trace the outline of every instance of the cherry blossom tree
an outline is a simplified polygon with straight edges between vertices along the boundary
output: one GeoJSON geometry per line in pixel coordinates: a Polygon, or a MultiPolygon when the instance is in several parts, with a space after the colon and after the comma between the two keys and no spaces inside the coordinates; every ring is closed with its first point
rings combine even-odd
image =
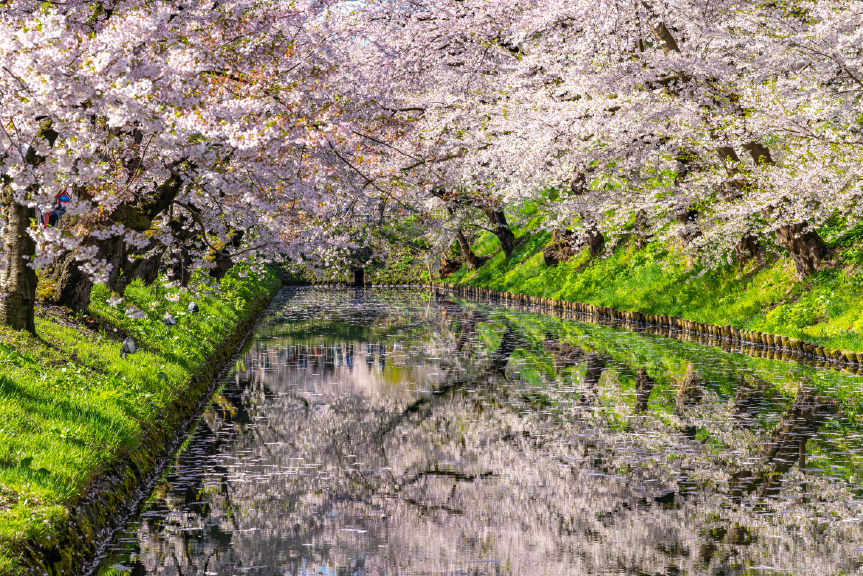
{"type": "Polygon", "coordinates": [[[202,3],[71,3],[61,10],[26,1],[4,5],[0,47],[0,88],[4,95],[2,150],[4,182],[5,252],[3,323],[32,331],[37,268],[54,266],[57,302],[84,311],[93,282],[105,282],[118,294],[136,276],[152,282],[163,259],[173,268],[175,279],[185,285],[195,269],[207,269],[217,278],[237,259],[263,260],[293,254],[309,243],[319,246],[329,209],[340,193],[353,191],[361,167],[339,158],[337,146],[350,147],[350,142],[334,142],[342,130],[344,110],[325,82],[335,67],[329,41],[338,46],[345,29],[338,18],[328,20],[331,2],[284,4],[267,2],[219,4],[216,8],[202,3]],[[32,223],[37,208],[47,209],[61,190],[72,192],[61,226],[49,228],[32,223]]]}
{"type": "Polygon", "coordinates": [[[856,224],[860,186],[860,93],[859,6],[851,2],[784,2],[767,6],[752,2],[606,2],[594,0],[566,0],[558,2],[497,3],[437,2],[377,4],[366,21],[386,43],[379,56],[389,84],[378,89],[392,98],[384,106],[416,115],[414,129],[399,149],[403,170],[414,174],[418,202],[427,202],[431,189],[462,190],[502,207],[537,197],[549,188],[561,196],[545,223],[550,227],[577,225],[594,252],[601,252],[603,232],[613,240],[627,234],[685,241],[687,250],[714,267],[736,252],[741,258],[757,249],[761,239],[789,251],[801,277],[814,271],[829,254],[815,229],[837,214],[856,224]]]}
{"type": "Polygon", "coordinates": [[[362,226],[362,221],[419,218],[439,246],[459,240],[464,225],[481,226],[497,235],[507,256],[517,246],[507,210],[530,199],[545,202],[547,228],[572,228],[597,258],[624,236],[679,242],[709,267],[750,256],[766,243],[788,251],[803,278],[831,256],[817,228],[837,216],[853,227],[860,221],[862,51],[859,4],[847,0],[759,2],[554,0],[513,3],[436,0],[345,3],[329,0],[284,4],[269,0],[218,3],[74,1],[61,6],[14,0],[0,6],[0,110],[4,235],[0,323],[32,331],[37,268],[52,268],[56,301],[79,311],[87,308],[92,282],[106,282],[119,297],[135,278],[151,283],[165,267],[182,286],[200,269],[217,279],[237,260],[286,259],[313,267],[358,265],[357,255],[387,251],[384,227],[362,226]],[[46,227],[34,221],[64,190],[72,197],[58,226],[46,227]]]}

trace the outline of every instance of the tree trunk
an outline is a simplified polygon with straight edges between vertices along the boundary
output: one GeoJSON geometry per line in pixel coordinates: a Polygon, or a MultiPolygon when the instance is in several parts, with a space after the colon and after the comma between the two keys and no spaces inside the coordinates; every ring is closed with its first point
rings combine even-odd
{"type": "Polygon", "coordinates": [[[353,270],[354,277],[353,286],[356,287],[364,287],[364,269],[361,268],[353,270]]]}
{"type": "Polygon", "coordinates": [[[742,268],[747,261],[756,256],[757,256],[761,249],[760,243],[757,237],[750,234],[748,234],[739,241],[735,248],[735,253],[738,260],[739,267],[742,268]]]}
{"type": "Polygon", "coordinates": [[[602,253],[605,242],[605,238],[595,225],[593,225],[587,229],[586,228],[584,239],[587,245],[592,258],[598,258],[602,253]]]}
{"type": "Polygon", "coordinates": [[[136,269],[133,274],[133,278],[140,278],[145,286],[152,285],[158,277],[159,270],[161,263],[164,250],[159,250],[157,253],[141,261],[140,265],[136,269]]]}
{"type": "Polygon", "coordinates": [[[557,265],[568,260],[576,255],[581,246],[570,231],[557,229],[553,231],[551,241],[543,250],[543,258],[545,263],[548,267],[557,265]]]}
{"type": "Polygon", "coordinates": [[[736,176],[739,172],[737,165],[739,163],[739,159],[733,147],[721,146],[716,148],[717,154],[725,166],[727,174],[730,178],[736,176]]]}
{"type": "Polygon", "coordinates": [[[234,264],[229,248],[238,248],[244,235],[244,231],[237,231],[229,238],[225,247],[217,253],[211,252],[217,265],[209,271],[209,275],[216,280],[221,280],[234,264]]]}
{"type": "MultiPolygon", "coordinates": [[[[77,251],[72,251],[61,257],[52,277],[55,283],[54,302],[59,305],[81,312],[86,311],[89,305],[93,281],[89,276],[80,270],[79,263],[76,259],[77,251]]],[[[121,277],[126,259],[126,249],[125,242],[120,235],[102,240],[91,238],[84,242],[84,246],[99,246],[95,259],[107,261],[112,267],[108,277],[107,285],[115,292],[122,294],[127,283],[123,283],[121,277]]]]}
{"type": "Polygon", "coordinates": [[[817,271],[824,259],[829,255],[830,251],[816,231],[812,230],[805,231],[808,225],[804,222],[795,224],[783,226],[776,230],[775,235],[778,244],[790,254],[794,260],[798,277],[801,280],[817,271]]]}
{"type": "Polygon", "coordinates": [[[35,208],[28,208],[15,202],[11,184],[4,177],[4,185],[0,199],[3,215],[6,220],[2,235],[3,251],[5,266],[0,273],[0,287],[7,295],[0,299],[0,323],[16,330],[26,330],[35,335],[34,310],[38,279],[34,270],[28,265],[35,253],[35,242],[28,233],[30,221],[36,218],[35,208]]]}
{"type": "Polygon", "coordinates": [[[233,267],[234,263],[233,259],[228,255],[224,253],[220,253],[216,258],[216,266],[212,268],[208,271],[209,276],[217,280],[221,280],[232,267],[233,267]]]}
{"type": "MultiPolygon", "coordinates": [[[[493,228],[493,232],[499,239],[505,254],[508,258],[515,249],[516,243],[514,234],[508,224],[503,210],[489,207],[474,200],[463,198],[447,198],[446,191],[442,188],[438,188],[431,191],[432,195],[436,196],[445,203],[452,202],[462,205],[471,205],[477,208],[480,208],[489,220],[493,228]]],[[[452,215],[454,211],[447,205],[448,214],[452,215]]]]}
{"type": "Polygon", "coordinates": [[[176,259],[171,269],[171,275],[173,280],[179,282],[181,287],[187,287],[190,281],[192,272],[191,267],[192,259],[188,251],[185,247],[181,247],[178,254],[175,257],[176,259]]]}
{"type": "Polygon", "coordinates": [[[767,164],[773,165],[774,161],[768,148],[757,142],[751,142],[744,145],[744,147],[750,154],[753,160],[756,165],[767,164]]]}
{"type": "Polygon", "coordinates": [[[499,238],[503,250],[507,258],[511,256],[515,248],[515,236],[508,224],[503,210],[492,209],[483,210],[494,228],[494,234],[499,238]]]}
{"type": "Polygon", "coordinates": [[[438,273],[441,278],[446,278],[457,272],[463,265],[463,261],[459,259],[455,259],[443,258],[441,267],[439,268],[438,273]]]}
{"type": "MultiPolygon", "coordinates": [[[[5,174],[0,177],[2,188],[0,195],[0,206],[5,223],[2,233],[3,251],[5,266],[0,271],[0,291],[6,294],[0,298],[0,324],[19,330],[26,330],[35,335],[34,311],[38,278],[34,269],[29,266],[35,254],[35,242],[28,233],[31,220],[35,220],[37,216],[35,208],[28,208],[16,202],[12,188],[12,178],[5,174]]],[[[41,119],[39,136],[53,147],[58,135],[53,129],[51,119],[41,119]]],[[[35,147],[30,147],[26,153],[25,160],[30,166],[38,166],[44,162],[44,158],[38,155],[35,147]]]]}
{"type": "MultiPolygon", "coordinates": [[[[148,200],[137,200],[131,203],[122,203],[112,213],[110,218],[113,222],[138,232],[143,232],[151,227],[153,219],[169,208],[181,189],[182,181],[178,176],[172,175],[155,189],[154,196],[148,200]]],[[[53,276],[56,285],[54,297],[54,302],[77,311],[85,311],[89,305],[93,281],[78,268],[79,264],[73,251],[61,257],[53,276]]],[[[127,271],[126,268],[138,268],[139,265],[128,262],[125,242],[121,236],[100,240],[91,237],[85,241],[84,246],[99,245],[99,250],[95,259],[105,259],[113,266],[108,279],[108,285],[114,292],[122,294],[127,286],[136,276],[136,271],[127,271]]],[[[156,270],[148,269],[147,275],[157,274],[161,256],[155,262],[156,270]]],[[[147,264],[151,269],[154,262],[147,264]]]]}
{"type": "Polygon", "coordinates": [[[55,266],[53,277],[55,284],[55,290],[53,298],[56,304],[76,310],[83,311],[89,306],[92,281],[80,269],[75,259],[76,251],[71,251],[63,255],[55,266]]]}
{"type": "Polygon", "coordinates": [[[133,254],[127,252],[124,264],[122,266],[122,272],[119,274],[112,287],[115,292],[122,295],[128,285],[139,277],[145,285],[150,285],[155,281],[158,276],[158,272],[164,250],[163,248],[157,248],[155,253],[145,258],[137,258],[133,259],[129,256],[141,256],[141,252],[145,253],[151,250],[151,246],[139,252],[137,251],[133,254]]]}
{"type": "Polygon", "coordinates": [[[469,242],[461,230],[459,230],[456,236],[462,254],[465,262],[467,263],[469,270],[475,270],[482,266],[483,260],[473,253],[469,242]]]}
{"type": "MultiPolygon", "coordinates": [[[[456,237],[465,262],[467,263],[469,270],[475,270],[482,266],[484,260],[475,255],[472,251],[470,244],[461,229],[459,227],[456,237]]],[[[446,205],[447,214],[452,218],[454,215],[454,210],[448,205],[446,205]]]]}

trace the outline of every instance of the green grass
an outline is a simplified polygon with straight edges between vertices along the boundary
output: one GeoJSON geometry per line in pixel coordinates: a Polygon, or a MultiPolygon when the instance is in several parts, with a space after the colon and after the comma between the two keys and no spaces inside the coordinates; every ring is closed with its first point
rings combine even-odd
{"type": "Polygon", "coordinates": [[[197,295],[200,313],[192,315],[185,311],[192,296],[155,286],[129,285],[123,303],[114,309],[105,303],[110,294],[102,285],[95,288],[89,313],[103,326],[98,330],[85,327],[85,323],[49,315],[36,321],[37,337],[0,328],[0,573],[14,572],[17,565],[9,553],[10,542],[46,535],[66,520],[68,507],[84,494],[97,476],[138,444],[145,424],[152,423],[163,409],[184,392],[185,387],[239,323],[251,317],[252,303],[273,294],[280,284],[274,275],[241,278],[244,270],[238,266],[217,285],[221,294],[197,295]],[[138,352],[121,360],[119,353],[123,335],[132,335],[138,345],[138,352]],[[124,315],[129,302],[144,310],[147,318],[137,320],[124,315]],[[170,330],[160,322],[166,311],[171,311],[179,323],[170,330]],[[167,300],[169,293],[180,296],[177,302],[167,300]]]}
{"type": "Polygon", "coordinates": [[[833,267],[822,271],[801,282],[796,279],[794,265],[789,257],[773,254],[740,270],[735,263],[710,272],[689,263],[680,251],[655,243],[640,249],[624,244],[617,246],[607,258],[591,259],[586,250],[571,260],[554,267],[545,266],[541,250],[550,238],[550,233],[532,231],[542,219],[534,215],[520,233],[525,239],[510,258],[505,257],[495,236],[487,233],[475,245],[477,255],[493,255],[490,261],[477,271],[469,272],[465,267],[444,281],[481,286],[493,289],[654,314],[677,316],[694,321],[719,325],[727,325],[803,339],[828,348],[863,352],[863,274],[857,271],[863,266],[863,248],[858,248],[860,231],[852,231],[839,236],[831,242],[837,250],[833,267]]]}

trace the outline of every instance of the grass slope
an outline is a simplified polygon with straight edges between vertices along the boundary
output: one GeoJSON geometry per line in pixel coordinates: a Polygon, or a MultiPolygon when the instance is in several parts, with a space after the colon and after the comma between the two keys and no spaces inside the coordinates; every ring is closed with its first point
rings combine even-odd
{"type": "Polygon", "coordinates": [[[186,310],[192,296],[136,283],[127,288],[124,304],[115,309],[105,304],[110,292],[98,285],[94,291],[88,322],[53,314],[42,314],[36,324],[38,337],[0,328],[0,573],[15,572],[18,566],[8,550],[12,541],[47,536],[66,519],[68,506],[84,495],[96,476],[138,444],[144,424],[153,423],[163,409],[184,392],[185,386],[238,324],[250,317],[254,303],[273,294],[280,284],[274,274],[251,279],[238,266],[210,293],[196,296],[201,313],[189,314],[186,310]],[[122,340],[128,333],[138,343],[138,352],[121,360],[119,353],[122,340]],[[146,312],[146,319],[134,320],[123,313],[126,303],[133,303],[146,312]],[[160,320],[170,310],[179,323],[169,330],[160,320]]]}
{"type": "MultiPolygon", "coordinates": [[[[537,215],[516,236],[525,239],[509,259],[505,257],[495,236],[487,233],[477,243],[474,250],[479,256],[490,255],[492,259],[478,270],[471,273],[464,267],[445,281],[627,310],[637,310],[647,314],[663,314],[716,325],[727,325],[803,339],[833,349],[863,351],[863,275],[859,271],[863,262],[863,249],[857,247],[861,234],[859,230],[834,234],[830,243],[835,249],[833,266],[801,282],[796,279],[794,265],[790,258],[780,253],[770,253],[740,270],[735,263],[710,272],[689,264],[681,252],[656,243],[641,249],[626,245],[617,246],[608,257],[592,260],[586,250],[571,260],[554,267],[545,266],[541,249],[550,241],[550,233],[533,231],[541,219],[537,215]]],[[[829,239],[831,229],[822,232],[829,239]]]]}

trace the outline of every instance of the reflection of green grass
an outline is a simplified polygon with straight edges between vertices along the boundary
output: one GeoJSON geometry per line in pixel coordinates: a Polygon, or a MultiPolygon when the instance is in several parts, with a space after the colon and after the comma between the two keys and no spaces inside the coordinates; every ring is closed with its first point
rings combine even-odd
{"type": "MultiPolygon", "coordinates": [[[[656,314],[665,314],[717,325],[729,325],[803,339],[830,348],[863,352],[863,274],[856,271],[863,262],[862,252],[849,243],[856,240],[847,234],[833,242],[843,251],[836,258],[839,267],[821,272],[801,283],[796,280],[794,266],[789,257],[770,256],[761,266],[751,265],[740,272],[736,264],[706,272],[696,264],[690,266],[680,252],[654,243],[641,250],[621,244],[606,258],[591,260],[586,250],[568,262],[550,268],[545,265],[540,248],[550,240],[549,232],[534,232],[507,260],[494,234],[484,234],[476,245],[477,254],[496,254],[484,267],[472,273],[463,268],[445,281],[482,286],[494,289],[656,314]]],[[[528,223],[531,228],[537,226],[535,217],[528,223]]]]}
{"type": "MultiPolygon", "coordinates": [[[[848,480],[863,468],[863,453],[859,449],[863,439],[863,413],[860,393],[863,377],[797,364],[726,353],[714,348],[651,335],[633,333],[625,330],[564,320],[552,317],[504,309],[488,314],[491,323],[478,326],[479,334],[500,333],[509,325],[523,339],[524,347],[511,357],[511,364],[519,365],[519,382],[532,387],[531,396],[541,395],[555,382],[579,382],[584,380],[585,361],[555,374],[553,367],[554,360],[541,346],[547,334],[608,359],[603,378],[607,389],[598,400],[605,409],[603,426],[624,429],[628,423],[617,416],[617,408],[636,404],[634,372],[643,368],[655,382],[648,405],[648,413],[652,421],[675,427],[669,418],[678,413],[677,394],[690,365],[699,373],[704,389],[715,395],[719,403],[733,402],[742,377],[746,379],[756,378],[770,384],[764,392],[765,402],[753,420],[752,430],[766,438],[778,424],[779,418],[793,403],[800,384],[806,381],[819,396],[835,399],[839,406],[838,417],[831,419],[807,445],[808,465],[824,469],[826,473],[848,480]]],[[[726,446],[702,434],[702,438],[720,455],[726,446]]],[[[486,352],[492,352],[499,343],[486,338],[479,339],[486,352]]]]}
{"type": "Polygon", "coordinates": [[[222,295],[196,297],[201,312],[190,316],[185,310],[191,298],[184,294],[176,304],[165,299],[166,291],[159,293],[136,282],[127,289],[124,303],[115,309],[105,305],[109,292],[100,285],[94,290],[90,313],[135,338],[140,351],[122,360],[119,355],[120,343],[111,329],[107,333],[63,323],[52,317],[37,318],[37,338],[0,328],[0,572],[7,573],[15,568],[6,546],[13,540],[50,535],[53,527],[64,523],[68,505],[84,494],[97,474],[136,446],[142,435],[142,425],[151,425],[165,407],[183,393],[184,387],[240,322],[249,317],[250,303],[276,290],[278,282],[273,276],[240,279],[236,270],[221,282],[222,295]],[[122,309],[131,302],[146,312],[146,320],[128,318],[122,309]],[[169,331],[160,320],[169,309],[179,322],[169,331]]]}

